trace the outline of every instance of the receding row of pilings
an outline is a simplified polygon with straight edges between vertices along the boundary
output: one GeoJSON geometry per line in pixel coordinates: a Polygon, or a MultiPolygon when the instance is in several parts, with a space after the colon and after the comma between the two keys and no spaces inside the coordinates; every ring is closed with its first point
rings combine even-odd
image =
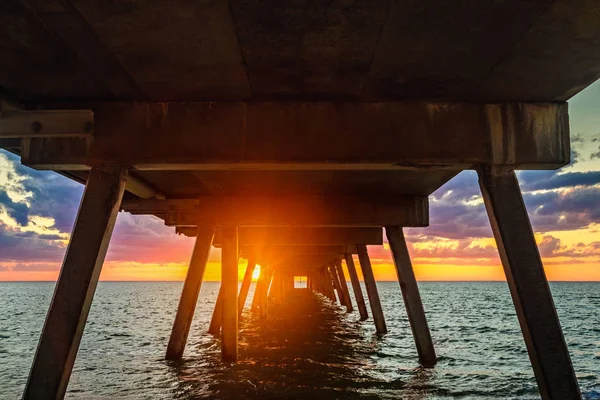
{"type": "MultiPolygon", "coordinates": [[[[127,169],[119,167],[105,167],[91,169],[75,225],[36,353],[24,395],[25,399],[63,398],[67,387],[110,238],[121,203],[127,177],[127,169]]],[[[514,170],[503,167],[482,167],[478,170],[480,186],[527,348],[541,394],[544,399],[580,399],[580,392],[546,278],[514,170]]],[[[215,313],[211,331],[221,330],[223,359],[237,360],[238,326],[242,297],[247,296],[247,287],[238,294],[238,271],[239,249],[238,230],[236,226],[225,225],[220,228],[222,255],[222,283],[216,306],[220,311],[215,313]]],[[[386,227],[387,234],[409,319],[421,361],[425,364],[436,359],[402,230],[399,225],[386,227]]],[[[180,358],[184,349],[215,231],[213,226],[197,227],[196,242],[168,347],[168,358],[180,358]]],[[[265,264],[252,306],[264,315],[268,301],[269,287],[274,287],[273,295],[279,292],[280,299],[290,287],[289,276],[279,275],[285,268],[265,264]]],[[[371,266],[365,246],[356,246],[377,331],[385,333],[386,327],[371,266]]],[[[337,283],[340,299],[349,308],[338,265],[325,264],[306,275],[311,277],[310,286],[330,296],[337,283]]],[[[322,214],[310,216],[308,206],[301,217],[312,218],[312,223],[304,226],[339,226],[322,214]],[[328,222],[320,225],[315,222],[328,222]]],[[[248,222],[254,223],[264,217],[271,221],[273,217],[269,210],[261,214],[244,214],[248,222]]],[[[337,212],[336,216],[347,225],[360,226],[351,214],[337,212]]],[[[371,210],[375,219],[392,218],[398,214],[371,210]]],[[[187,214],[169,210],[169,217],[183,222],[187,214]]],[[[247,272],[242,287],[248,286],[251,273],[247,272]]],[[[358,283],[349,269],[354,289],[358,283]]],[[[164,200],[167,208],[177,204],[164,200]]],[[[276,218],[285,216],[283,207],[276,218]]],[[[229,220],[240,215],[230,212],[229,220]]],[[[146,204],[155,208],[157,200],[146,204]]]]}
{"type": "MultiPolygon", "coordinates": [[[[377,333],[382,334],[388,332],[366,244],[341,246],[317,246],[321,254],[316,260],[323,260],[318,264],[304,265],[298,270],[283,262],[271,265],[267,262],[261,262],[261,270],[252,301],[251,310],[262,318],[266,318],[269,301],[283,301],[294,286],[294,276],[306,276],[309,290],[317,292],[334,301],[338,301],[349,313],[354,310],[342,262],[345,261],[361,320],[366,320],[369,316],[352,253],[357,253],[377,333]],[[337,254],[332,253],[341,248],[349,251],[337,254]]],[[[418,351],[420,362],[425,366],[435,365],[436,357],[403,233],[401,228],[388,227],[388,235],[401,287],[418,351]]],[[[196,242],[165,357],[170,360],[180,359],[183,354],[202,281],[208,253],[214,239],[214,227],[199,227],[196,233],[196,242]]],[[[237,281],[223,276],[208,331],[212,334],[222,333],[222,351],[224,360],[235,360],[238,356],[237,351],[236,332],[227,334],[225,320],[241,317],[259,254],[253,254],[249,259],[238,294],[226,284],[237,287],[237,281]],[[236,302],[225,303],[225,297],[230,290],[238,296],[236,302]]],[[[288,247],[263,246],[263,254],[277,255],[280,261],[288,247]]],[[[221,243],[223,254],[223,275],[227,272],[228,241],[224,236],[221,243]]],[[[294,245],[294,255],[308,253],[316,250],[310,246],[294,245]]],[[[241,252],[237,250],[236,259],[229,261],[236,266],[235,273],[237,278],[237,261],[241,252]]]]}

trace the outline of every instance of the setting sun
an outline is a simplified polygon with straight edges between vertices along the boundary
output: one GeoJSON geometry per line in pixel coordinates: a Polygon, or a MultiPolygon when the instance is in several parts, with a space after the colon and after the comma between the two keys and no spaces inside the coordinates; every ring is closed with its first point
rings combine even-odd
{"type": "Polygon", "coordinates": [[[259,279],[261,270],[261,266],[257,264],[255,269],[252,275],[252,280],[256,281],[257,280],[259,279]]]}

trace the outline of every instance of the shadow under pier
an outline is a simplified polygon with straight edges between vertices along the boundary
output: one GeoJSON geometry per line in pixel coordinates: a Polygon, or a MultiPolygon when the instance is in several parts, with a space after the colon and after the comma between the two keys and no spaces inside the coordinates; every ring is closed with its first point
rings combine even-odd
{"type": "Polygon", "coordinates": [[[284,303],[270,305],[268,318],[258,318],[246,312],[240,322],[240,360],[235,364],[224,364],[221,359],[219,339],[215,338],[214,342],[208,343],[198,359],[187,359],[174,367],[180,383],[176,394],[177,398],[295,399],[302,398],[318,399],[351,398],[382,398],[376,394],[379,390],[400,389],[405,385],[401,382],[386,382],[370,376],[367,371],[375,366],[370,356],[378,345],[362,329],[360,323],[347,317],[341,308],[324,297],[302,289],[294,289],[284,303]]]}

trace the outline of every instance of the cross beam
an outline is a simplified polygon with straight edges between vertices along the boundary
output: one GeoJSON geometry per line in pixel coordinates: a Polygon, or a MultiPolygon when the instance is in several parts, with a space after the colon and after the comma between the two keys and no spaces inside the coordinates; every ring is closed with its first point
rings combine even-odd
{"type": "Polygon", "coordinates": [[[329,260],[341,259],[342,256],[353,249],[349,248],[355,246],[276,246],[274,247],[256,247],[244,248],[241,253],[241,257],[248,258],[252,258],[263,264],[273,265],[286,264],[292,262],[304,264],[323,264],[322,260],[328,261],[329,260]]]}
{"type": "Polygon", "coordinates": [[[95,165],[114,164],[129,166],[141,170],[181,170],[284,169],[324,170],[331,169],[387,169],[448,168],[459,170],[482,165],[509,165],[518,169],[557,168],[569,162],[569,136],[567,103],[514,103],[492,104],[408,102],[375,102],[371,103],[331,102],[188,102],[184,103],[114,102],[87,104],[95,116],[93,141],[88,145],[85,139],[33,139],[23,150],[23,163],[38,169],[73,170],[86,170],[95,165]]]}
{"type": "MultiPolygon", "coordinates": [[[[358,244],[375,245],[383,245],[382,229],[375,227],[347,227],[343,228],[337,227],[239,227],[238,232],[240,245],[245,246],[274,245],[282,246],[286,245],[354,245],[358,244]]],[[[198,231],[198,227],[188,227],[176,226],[176,232],[190,237],[195,237],[198,231]]],[[[217,230],[212,244],[218,247],[222,244],[221,230],[217,230]]]]}
{"type": "Polygon", "coordinates": [[[351,254],[356,253],[355,247],[347,245],[310,245],[302,246],[298,245],[278,246],[268,245],[264,246],[260,245],[249,246],[247,245],[242,247],[240,255],[241,257],[246,258],[253,256],[257,258],[268,257],[294,256],[317,255],[344,254],[348,253],[351,254]]]}
{"type": "Polygon", "coordinates": [[[428,225],[428,200],[426,196],[382,196],[378,197],[342,196],[206,196],[195,199],[176,199],[160,200],[152,199],[123,201],[121,208],[133,214],[153,214],[163,218],[167,226],[195,226],[209,222],[216,225],[257,226],[365,226],[379,227],[389,225],[420,227],[428,225]]]}
{"type": "Polygon", "coordinates": [[[15,109],[7,109],[3,106],[0,110],[0,139],[52,138],[91,138],[94,128],[94,115],[92,110],[38,110],[30,111],[15,109]]]}

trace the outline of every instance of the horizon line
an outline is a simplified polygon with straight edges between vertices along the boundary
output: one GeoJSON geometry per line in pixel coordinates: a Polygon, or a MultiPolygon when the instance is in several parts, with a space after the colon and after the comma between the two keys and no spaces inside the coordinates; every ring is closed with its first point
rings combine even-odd
{"type": "MultiPolygon", "coordinates": [[[[99,280],[99,282],[129,283],[138,283],[136,282],[145,283],[151,282],[164,283],[181,283],[186,282],[183,280],[99,280]]],[[[417,282],[449,283],[486,282],[508,282],[505,280],[417,280],[417,282]]],[[[57,282],[57,280],[0,280],[0,283],[28,283],[57,282]]],[[[600,280],[548,280],[548,282],[579,283],[600,283],[600,280]]],[[[220,283],[220,280],[207,280],[202,283],[220,283]]],[[[396,280],[376,280],[376,282],[399,282],[396,280]]],[[[252,280],[253,284],[257,282],[256,280],[252,280]]],[[[364,282],[364,280],[360,280],[360,282],[364,282]]],[[[238,283],[242,282],[240,279],[238,283]]],[[[347,282],[351,282],[348,279],[347,282]]]]}

